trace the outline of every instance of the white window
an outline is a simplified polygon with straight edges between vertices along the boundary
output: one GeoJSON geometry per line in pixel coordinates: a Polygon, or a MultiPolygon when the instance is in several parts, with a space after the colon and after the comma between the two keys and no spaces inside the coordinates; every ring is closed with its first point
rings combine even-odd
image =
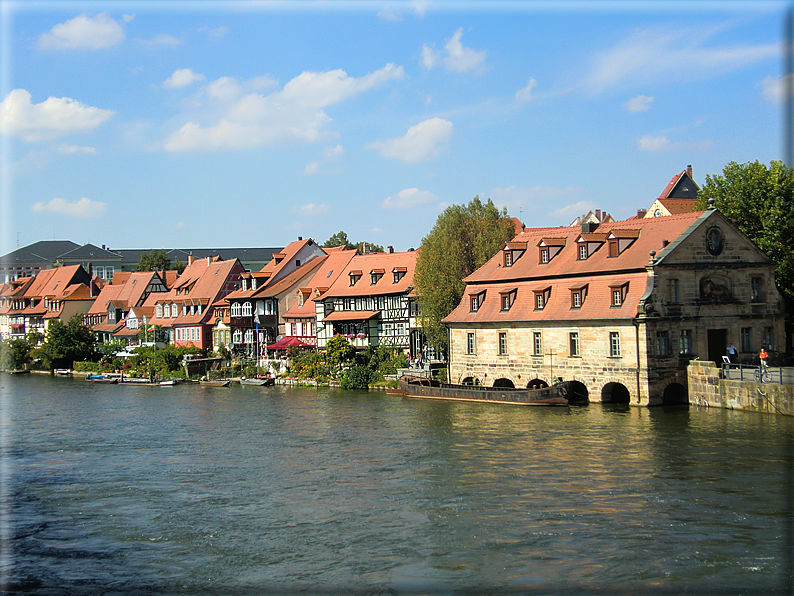
{"type": "Polygon", "coordinates": [[[612,305],[615,306],[620,306],[622,303],[622,293],[620,289],[613,289],[612,294],[612,305]]]}
{"type": "Polygon", "coordinates": [[[176,304],[174,303],[172,303],[171,308],[171,314],[172,318],[176,318],[178,314],[178,309],[176,304]]]}
{"type": "Polygon", "coordinates": [[[156,314],[157,318],[162,318],[163,316],[163,307],[161,304],[157,304],[156,307],[156,314]]]}
{"type": "Polygon", "coordinates": [[[251,316],[252,314],[252,306],[251,302],[245,302],[242,306],[242,315],[245,316],[251,316]]]}
{"type": "Polygon", "coordinates": [[[467,334],[467,354],[475,354],[475,335],[472,331],[467,334]]]}
{"type": "Polygon", "coordinates": [[[231,316],[234,317],[239,317],[241,313],[241,307],[240,303],[234,302],[231,305],[231,316]]]}
{"type": "Polygon", "coordinates": [[[240,329],[235,329],[232,335],[232,339],[233,343],[237,344],[242,343],[242,333],[240,329]]]}
{"type": "Polygon", "coordinates": [[[610,332],[609,336],[610,342],[610,357],[621,357],[620,344],[620,336],[618,332],[610,332]]]}
{"type": "Polygon", "coordinates": [[[170,305],[166,303],[163,307],[163,312],[162,316],[165,318],[170,318],[171,314],[170,313],[170,305]]]}
{"type": "Polygon", "coordinates": [[[542,337],[541,332],[533,332],[533,341],[534,355],[538,356],[542,356],[542,337]]]}
{"type": "Polygon", "coordinates": [[[569,335],[569,355],[572,357],[577,357],[580,355],[579,350],[579,336],[578,332],[571,332],[569,335]]]}
{"type": "Polygon", "coordinates": [[[499,355],[507,355],[507,332],[499,332],[498,337],[498,345],[499,355]]]}
{"type": "Polygon", "coordinates": [[[586,260],[588,256],[588,254],[587,245],[583,243],[579,245],[579,260],[586,260]]]}

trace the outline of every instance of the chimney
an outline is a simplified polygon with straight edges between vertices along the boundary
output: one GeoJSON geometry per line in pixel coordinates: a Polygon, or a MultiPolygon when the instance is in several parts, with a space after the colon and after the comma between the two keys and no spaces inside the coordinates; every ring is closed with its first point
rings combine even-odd
{"type": "Polygon", "coordinates": [[[211,258],[208,254],[207,259],[207,266],[208,268],[211,264],[211,258]]]}
{"type": "Polygon", "coordinates": [[[368,255],[370,251],[369,249],[369,245],[367,242],[363,242],[362,245],[362,253],[366,255],[367,253],[368,255]]]}
{"type": "Polygon", "coordinates": [[[390,245],[390,246],[387,247],[387,251],[389,254],[393,254],[394,252],[394,247],[390,245]]]}
{"type": "Polygon", "coordinates": [[[690,163],[688,166],[687,164],[686,171],[687,175],[691,178],[693,178],[693,173],[692,166],[690,163]]]}
{"type": "Polygon", "coordinates": [[[601,222],[601,211],[600,209],[596,209],[595,214],[596,220],[599,222],[601,222]]]}
{"type": "Polygon", "coordinates": [[[102,246],[103,251],[105,248],[106,250],[106,246],[104,243],[102,246]]]}
{"type": "Polygon", "coordinates": [[[300,241],[304,240],[303,239],[302,236],[298,236],[297,240],[300,241]]]}
{"type": "Polygon", "coordinates": [[[645,209],[638,209],[637,213],[637,217],[640,219],[644,218],[647,213],[647,210],[645,209]]]}
{"type": "Polygon", "coordinates": [[[591,222],[587,223],[581,223],[581,230],[582,234],[595,232],[600,225],[596,222],[591,222]]]}
{"type": "Polygon", "coordinates": [[[191,254],[188,255],[188,260],[187,265],[190,266],[192,265],[194,261],[194,257],[191,252],[191,254]]]}

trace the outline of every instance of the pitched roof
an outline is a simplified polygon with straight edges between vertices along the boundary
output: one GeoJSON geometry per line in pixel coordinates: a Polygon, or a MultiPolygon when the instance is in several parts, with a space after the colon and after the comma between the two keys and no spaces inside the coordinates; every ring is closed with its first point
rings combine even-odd
{"type": "Polygon", "coordinates": [[[615,232],[615,236],[636,236],[636,240],[617,257],[609,257],[608,240],[585,260],[579,260],[577,241],[582,231],[574,227],[528,229],[512,241],[528,242],[529,249],[514,261],[510,267],[503,267],[502,254],[497,254],[480,268],[465,279],[465,283],[496,282],[511,280],[552,278],[558,276],[574,277],[584,275],[644,269],[649,259],[649,251],[653,250],[658,253],[662,250],[664,241],[671,242],[680,236],[703,212],[694,212],[661,218],[639,219],[603,224],[598,227],[596,234],[615,232]],[[568,242],[547,264],[539,263],[537,244],[545,236],[566,237],[568,242]]]}
{"type": "Polygon", "coordinates": [[[354,256],[359,252],[355,249],[349,250],[344,249],[340,250],[332,250],[325,259],[305,288],[301,288],[300,291],[308,290],[308,296],[304,296],[304,300],[302,305],[297,300],[288,311],[283,314],[283,318],[303,318],[316,316],[316,309],[313,299],[318,290],[325,291],[343,272],[354,256]]]}
{"type": "Polygon", "coordinates": [[[321,298],[336,297],[348,297],[385,295],[406,293],[412,286],[418,251],[407,251],[409,252],[379,253],[354,256],[334,282],[321,298]],[[371,283],[370,273],[374,270],[382,270],[386,271],[375,284],[371,283]],[[350,275],[354,272],[361,272],[361,277],[354,285],[350,286],[350,275]],[[401,272],[405,270],[399,281],[395,283],[392,273],[396,268],[401,272]]]}
{"type": "Polygon", "coordinates": [[[59,256],[65,253],[74,250],[80,246],[72,241],[65,240],[61,241],[51,240],[53,241],[40,241],[24,247],[19,248],[0,257],[0,262],[4,264],[13,265],[16,263],[33,263],[50,264],[54,263],[59,256]]]}

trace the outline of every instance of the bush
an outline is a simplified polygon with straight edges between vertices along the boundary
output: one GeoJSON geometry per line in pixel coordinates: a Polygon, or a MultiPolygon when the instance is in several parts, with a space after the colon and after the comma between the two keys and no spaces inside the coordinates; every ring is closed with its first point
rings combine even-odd
{"type": "Polygon", "coordinates": [[[372,372],[369,367],[360,365],[355,365],[342,372],[340,379],[340,387],[345,390],[352,389],[367,389],[372,378],[372,372]]]}

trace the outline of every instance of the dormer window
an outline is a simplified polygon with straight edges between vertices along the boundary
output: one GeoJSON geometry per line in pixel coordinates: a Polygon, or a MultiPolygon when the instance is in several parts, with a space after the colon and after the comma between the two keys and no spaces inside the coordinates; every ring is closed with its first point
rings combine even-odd
{"type": "Polygon", "coordinates": [[[157,304],[156,307],[156,314],[157,318],[163,318],[163,308],[162,304],[157,304]]]}
{"type": "Polygon", "coordinates": [[[511,267],[512,265],[512,252],[510,251],[505,251],[504,256],[504,267],[511,267]]]}
{"type": "Polygon", "coordinates": [[[517,293],[516,287],[511,289],[500,291],[501,307],[501,312],[509,311],[515,301],[517,293]]]}
{"type": "Polygon", "coordinates": [[[348,284],[352,287],[353,286],[358,282],[362,275],[362,273],[359,269],[355,271],[351,271],[349,274],[350,283],[348,284]]]}
{"type": "Polygon", "coordinates": [[[570,288],[571,294],[571,309],[579,309],[583,304],[586,297],[588,285],[583,286],[578,286],[570,288]]]}
{"type": "Polygon", "coordinates": [[[241,287],[242,290],[245,291],[247,290],[247,280],[244,276],[241,281],[242,286],[241,287]]]}
{"type": "Polygon", "coordinates": [[[579,260],[586,260],[588,256],[587,244],[583,243],[579,243],[578,249],[579,257],[578,255],[579,260]]]}
{"type": "Polygon", "coordinates": [[[299,306],[299,307],[303,307],[304,303],[304,296],[302,292],[299,292],[298,300],[299,306]]]}
{"type": "Polygon", "coordinates": [[[485,290],[474,294],[470,294],[470,312],[477,312],[480,308],[484,300],[485,294],[485,290]]]}
{"type": "Polygon", "coordinates": [[[394,275],[393,283],[397,283],[405,276],[407,272],[407,268],[403,267],[397,267],[393,269],[393,277],[394,275]]]}
{"type": "Polygon", "coordinates": [[[630,284],[627,283],[618,285],[619,284],[610,285],[611,301],[611,307],[620,307],[625,301],[627,294],[629,285],[630,284]]]}
{"type": "Polygon", "coordinates": [[[535,310],[539,311],[544,309],[548,303],[550,298],[551,290],[551,286],[542,290],[534,290],[535,298],[535,310]]]}
{"type": "Polygon", "coordinates": [[[544,238],[538,243],[539,251],[539,264],[548,264],[564,247],[566,243],[566,238],[544,238]]]}
{"type": "Polygon", "coordinates": [[[385,270],[381,269],[375,269],[371,271],[371,285],[373,285],[377,284],[379,280],[384,276],[385,270]]]}
{"type": "Polygon", "coordinates": [[[257,289],[257,282],[255,277],[252,277],[251,280],[251,290],[254,291],[257,289]]]}
{"type": "Polygon", "coordinates": [[[608,235],[607,240],[609,247],[609,257],[613,258],[618,256],[633,244],[635,240],[639,237],[639,230],[612,230],[608,235]]]}

